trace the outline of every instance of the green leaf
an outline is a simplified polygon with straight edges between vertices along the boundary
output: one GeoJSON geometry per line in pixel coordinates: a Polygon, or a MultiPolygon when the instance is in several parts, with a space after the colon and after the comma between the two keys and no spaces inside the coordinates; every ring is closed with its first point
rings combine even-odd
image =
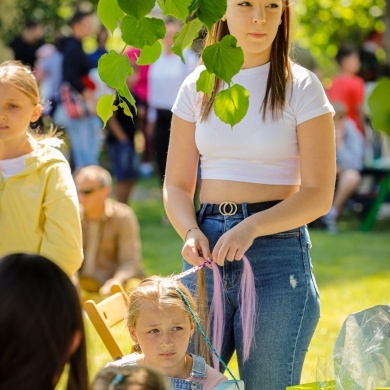
{"type": "Polygon", "coordinates": [[[128,104],[124,101],[122,101],[119,105],[123,110],[125,114],[126,115],[131,117],[132,119],[133,117],[133,115],[129,108],[128,104]]]}
{"type": "Polygon", "coordinates": [[[192,0],[188,8],[188,11],[190,15],[195,14],[197,11],[199,4],[199,0],[192,0]]]}
{"type": "Polygon", "coordinates": [[[163,20],[156,18],[149,18],[145,17],[138,20],[132,16],[126,15],[123,19],[121,24],[122,38],[124,41],[126,43],[137,48],[141,48],[145,46],[153,46],[157,40],[164,38],[166,30],[165,25],[163,20]]]}
{"type": "Polygon", "coordinates": [[[139,65],[146,65],[150,64],[154,62],[160,57],[162,50],[162,46],[160,41],[156,41],[156,43],[152,46],[144,46],[141,50],[140,56],[138,58],[136,63],[139,65]]]}
{"type": "Polygon", "coordinates": [[[126,82],[127,77],[133,73],[134,71],[130,64],[128,56],[124,54],[119,54],[112,50],[109,53],[105,54],[99,59],[98,66],[98,70],[101,80],[105,83],[110,87],[116,89],[121,89],[126,82]]]}
{"type": "MultiPolygon", "coordinates": [[[[134,98],[129,89],[127,84],[126,83],[123,87],[123,88],[117,90],[119,96],[126,99],[134,108],[136,111],[137,112],[136,102],[134,98]]],[[[132,116],[131,114],[130,116],[132,116]]]]}
{"type": "Polygon", "coordinates": [[[120,9],[116,0],[99,0],[97,8],[97,13],[99,18],[103,25],[113,33],[118,26],[119,21],[121,21],[124,16],[124,12],[120,9]]]}
{"type": "Polygon", "coordinates": [[[244,62],[244,56],[241,48],[236,46],[237,42],[236,38],[230,35],[227,35],[219,42],[205,48],[202,55],[204,64],[210,73],[215,73],[217,77],[218,77],[230,84],[232,77],[239,72],[244,62]]]}
{"type": "Polygon", "coordinates": [[[123,10],[126,14],[134,16],[137,20],[145,16],[151,12],[155,4],[155,0],[118,0],[119,7],[123,10]]]}
{"type": "Polygon", "coordinates": [[[164,15],[170,15],[184,22],[185,22],[188,15],[188,8],[191,2],[191,0],[157,0],[157,3],[161,10],[164,15]]]}
{"type": "Polygon", "coordinates": [[[178,33],[175,33],[173,40],[174,40],[174,44],[171,49],[173,53],[181,57],[183,63],[184,61],[185,63],[183,55],[183,50],[193,44],[194,39],[198,36],[199,32],[203,25],[199,20],[200,19],[195,18],[189,22],[184,25],[178,33]]]}
{"type": "Polygon", "coordinates": [[[201,91],[207,94],[207,95],[211,95],[213,91],[215,82],[215,76],[213,73],[209,73],[206,69],[201,72],[201,73],[196,83],[196,88],[197,92],[201,91]]]}
{"type": "Polygon", "coordinates": [[[368,98],[368,105],[370,112],[370,117],[372,121],[374,129],[381,131],[385,133],[390,136],[390,101],[389,97],[390,85],[390,78],[386,77],[380,79],[377,83],[372,92],[368,98]]]}
{"type": "Polygon", "coordinates": [[[219,118],[223,122],[229,124],[233,126],[240,122],[246,114],[249,106],[249,94],[247,90],[240,85],[237,84],[233,86],[219,92],[216,97],[214,105],[214,109],[215,113],[219,118]]]}
{"type": "Polygon", "coordinates": [[[109,119],[113,114],[113,103],[115,99],[115,94],[111,94],[113,95],[102,95],[99,99],[97,103],[96,108],[97,113],[103,122],[104,123],[103,127],[105,127],[107,122],[109,119]]]}
{"type": "Polygon", "coordinates": [[[225,15],[227,7],[227,0],[193,0],[188,9],[190,14],[195,13],[200,20],[204,23],[209,30],[211,30],[212,26],[225,15]]]}

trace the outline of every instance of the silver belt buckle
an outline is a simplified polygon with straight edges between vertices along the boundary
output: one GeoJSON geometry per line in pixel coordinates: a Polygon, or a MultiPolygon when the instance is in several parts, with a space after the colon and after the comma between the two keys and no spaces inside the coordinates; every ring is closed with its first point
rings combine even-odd
{"type": "Polygon", "coordinates": [[[223,215],[224,216],[232,216],[236,214],[238,209],[237,204],[236,204],[233,202],[224,202],[219,205],[219,213],[223,215]]]}

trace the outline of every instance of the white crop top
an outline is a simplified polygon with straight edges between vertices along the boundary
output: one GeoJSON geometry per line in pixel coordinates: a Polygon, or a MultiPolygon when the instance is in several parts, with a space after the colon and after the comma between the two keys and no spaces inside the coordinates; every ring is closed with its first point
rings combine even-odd
{"type": "Polygon", "coordinates": [[[289,88],[283,114],[274,121],[269,114],[263,122],[261,107],[265,92],[270,63],[261,66],[242,70],[233,77],[233,82],[244,86],[249,92],[250,102],[248,112],[244,119],[233,127],[220,121],[212,109],[208,118],[201,123],[200,118],[200,109],[202,93],[196,92],[196,82],[201,71],[205,69],[204,65],[199,66],[186,78],[181,87],[172,110],[174,114],[183,119],[196,124],[195,138],[196,144],[201,156],[201,171],[202,179],[219,179],[264,184],[287,185],[300,185],[300,161],[296,129],[299,124],[320,115],[334,111],[326,96],[322,85],[317,77],[310,71],[296,64],[292,64],[293,80],[292,92],[289,88]]]}

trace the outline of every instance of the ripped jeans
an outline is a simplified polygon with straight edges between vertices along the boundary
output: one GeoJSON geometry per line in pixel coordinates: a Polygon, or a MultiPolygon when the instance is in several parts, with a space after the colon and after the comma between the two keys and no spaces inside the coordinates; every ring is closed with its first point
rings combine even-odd
{"type": "MultiPolygon", "coordinates": [[[[225,296],[225,329],[221,357],[227,364],[236,349],[240,375],[240,378],[244,381],[246,390],[285,390],[286,386],[299,384],[304,359],[319,318],[320,310],[318,289],[314,277],[309,252],[311,244],[306,225],[291,230],[267,236],[256,238],[246,254],[251,264],[255,279],[256,299],[256,320],[255,339],[248,359],[244,364],[242,356],[243,350],[242,346],[244,337],[240,320],[240,311],[238,296],[242,271],[242,261],[225,262],[224,266],[220,268],[225,296]]],[[[203,214],[206,205],[203,205],[198,213],[198,225],[209,239],[211,251],[221,235],[236,225],[249,215],[244,202],[241,212],[231,216],[203,214]]],[[[212,270],[206,268],[206,281],[208,288],[209,305],[213,292],[213,277],[212,270]]],[[[194,293],[196,285],[196,274],[191,274],[181,280],[194,293]]],[[[184,271],[192,267],[184,260],[184,271]]]]}

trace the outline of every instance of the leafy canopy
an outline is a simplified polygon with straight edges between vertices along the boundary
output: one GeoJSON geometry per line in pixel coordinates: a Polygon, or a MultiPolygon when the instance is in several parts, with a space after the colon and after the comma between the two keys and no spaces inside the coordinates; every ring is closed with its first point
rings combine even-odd
{"type": "MultiPolygon", "coordinates": [[[[165,35],[165,28],[162,21],[148,16],[153,7],[158,5],[162,11],[163,15],[175,17],[183,22],[183,27],[175,36],[172,50],[184,61],[183,50],[191,45],[203,26],[210,32],[211,26],[224,15],[226,10],[227,0],[98,0],[98,15],[103,24],[113,33],[118,28],[124,43],[124,50],[117,55],[126,57],[125,50],[127,46],[135,46],[141,50],[141,55],[138,61],[139,66],[153,63],[161,55],[161,45],[157,42],[165,35]]],[[[341,42],[350,41],[359,45],[370,30],[375,29],[382,31],[386,28],[383,19],[387,0],[342,0],[299,0],[292,4],[298,21],[294,37],[299,43],[301,48],[310,50],[323,70],[325,79],[337,71],[333,58],[341,42]]],[[[210,94],[213,88],[216,76],[225,81],[231,89],[234,85],[231,78],[241,68],[242,52],[233,37],[228,36],[220,42],[206,48],[201,56],[207,70],[202,72],[197,84],[197,90],[210,94]]],[[[235,88],[229,94],[232,104],[227,104],[223,111],[215,108],[216,114],[224,121],[233,126],[245,110],[245,101],[242,94],[236,92],[241,88],[235,88]]],[[[109,81],[112,78],[127,77],[126,72],[116,70],[117,60],[110,56],[111,72],[107,71],[108,85],[117,84],[118,80],[109,81]]],[[[102,111],[109,113],[103,118],[105,122],[112,113],[111,101],[107,99],[99,105],[111,107],[102,111]]],[[[117,91],[128,99],[129,93],[124,79],[118,83],[123,87],[117,91]]],[[[222,101],[227,97],[218,97],[222,101]]]]}
{"type": "MultiPolygon", "coordinates": [[[[300,47],[311,52],[314,56],[326,79],[338,70],[333,59],[339,43],[348,41],[359,46],[368,32],[374,29],[378,31],[390,31],[390,20],[385,14],[385,10],[390,8],[389,0],[294,0],[293,9],[297,21],[294,36],[300,47]]],[[[161,45],[157,43],[162,34],[160,28],[165,32],[164,28],[157,22],[148,20],[144,22],[140,19],[147,18],[151,9],[157,4],[165,15],[169,15],[181,20],[184,24],[181,30],[176,36],[173,51],[183,59],[182,50],[190,45],[203,25],[208,28],[225,13],[227,0],[89,0],[90,3],[97,5],[97,12],[100,19],[112,33],[120,28],[120,35],[127,40],[140,46],[142,52],[137,64],[150,64],[161,55],[161,45]],[[141,31],[127,31],[134,26],[141,31]],[[122,25],[125,15],[130,18],[122,25]]],[[[45,27],[45,36],[48,41],[54,41],[56,35],[80,2],[79,0],[0,0],[0,40],[7,42],[20,32],[27,16],[42,23],[45,27]]],[[[198,89],[210,93],[216,76],[209,68],[202,76],[198,83],[198,89]]],[[[231,73],[229,61],[235,61],[235,56],[228,57],[222,52],[221,56],[222,60],[221,65],[231,73]]],[[[386,59],[386,50],[379,50],[378,54],[384,63],[386,59]]],[[[109,105],[106,117],[112,114],[110,100],[106,100],[103,106],[109,105]]],[[[387,62],[390,62],[390,45],[387,45],[387,62]]],[[[123,41],[124,51],[129,44],[123,41]]],[[[228,75],[223,75],[223,80],[229,79],[228,75]]],[[[117,72],[113,66],[110,73],[117,72]]],[[[299,50],[297,55],[299,60],[299,50]]]]}
{"type": "MultiPolygon", "coordinates": [[[[336,54],[338,46],[342,43],[348,42],[357,46],[361,45],[364,39],[371,30],[384,31],[385,27],[384,19],[386,6],[390,7],[389,0],[383,0],[298,0],[293,2],[293,7],[294,13],[297,17],[297,28],[294,35],[295,40],[298,41],[301,47],[310,50],[324,73],[324,76],[330,76],[338,70],[336,65],[333,59],[336,54]]],[[[384,50],[379,54],[385,57],[384,50]]],[[[386,53],[390,62],[390,53],[386,53]]],[[[390,25],[386,27],[389,29],[390,25]]]]}
{"type": "MultiPolygon", "coordinates": [[[[162,49],[160,41],[165,35],[166,29],[164,23],[161,19],[148,16],[155,5],[155,0],[100,0],[98,4],[98,15],[101,21],[112,33],[118,28],[125,46],[121,53],[111,52],[102,56],[98,64],[99,74],[105,83],[116,90],[121,98],[119,105],[124,106],[124,97],[131,105],[136,104],[126,84],[126,78],[134,72],[125,50],[129,45],[140,49],[141,54],[137,61],[137,65],[147,65],[158,59],[162,49]]],[[[241,86],[232,84],[232,78],[240,69],[244,60],[241,48],[237,47],[237,40],[231,36],[226,36],[223,40],[206,48],[203,53],[203,61],[206,69],[201,75],[197,84],[197,89],[211,95],[217,77],[224,81],[228,84],[228,88],[217,95],[214,107],[217,116],[224,122],[233,126],[243,118],[248,108],[248,92],[241,86]]],[[[157,0],[157,4],[161,8],[163,15],[175,17],[183,22],[181,30],[175,34],[172,50],[184,61],[183,50],[190,47],[204,25],[209,32],[215,22],[222,18],[226,11],[227,0],[157,0]]],[[[114,94],[101,97],[98,103],[97,112],[105,124],[117,108],[114,104],[114,94]]]]}

